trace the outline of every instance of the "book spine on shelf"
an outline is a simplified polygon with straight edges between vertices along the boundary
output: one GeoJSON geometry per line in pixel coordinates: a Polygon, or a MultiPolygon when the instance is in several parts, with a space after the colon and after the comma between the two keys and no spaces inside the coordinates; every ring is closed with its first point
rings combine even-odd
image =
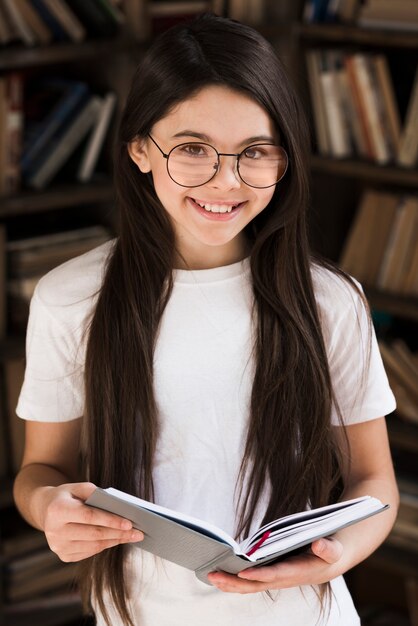
{"type": "Polygon", "coordinates": [[[341,95],[339,86],[337,61],[334,52],[324,51],[322,54],[322,61],[320,77],[321,81],[323,101],[325,106],[328,128],[328,136],[330,140],[331,153],[336,158],[345,158],[349,156],[351,152],[350,142],[347,130],[347,125],[341,104],[341,95]]]}
{"type": "Polygon", "coordinates": [[[52,111],[40,125],[36,133],[26,147],[22,156],[21,164],[23,173],[26,174],[33,166],[35,159],[37,159],[48,143],[88,96],[89,89],[86,83],[79,81],[63,81],[64,94],[52,111]]]}
{"type": "Polygon", "coordinates": [[[384,104],[387,132],[391,142],[394,155],[398,155],[400,141],[401,129],[400,115],[396,98],[392,79],[386,57],[382,54],[376,54],[371,58],[374,65],[376,79],[379,84],[384,104]]]}
{"type": "Polygon", "coordinates": [[[53,33],[44,22],[34,8],[29,0],[14,0],[23,18],[35,35],[39,43],[46,45],[52,42],[53,37],[53,33]]]}
{"type": "Polygon", "coordinates": [[[328,134],[328,128],[324,103],[321,90],[320,63],[320,51],[311,49],[306,52],[306,60],[308,72],[309,85],[313,109],[313,119],[315,127],[318,150],[321,155],[326,156],[330,156],[330,140],[328,134]]]}
{"type": "Polygon", "coordinates": [[[7,76],[6,81],[7,92],[6,96],[7,100],[7,109],[5,131],[6,159],[4,177],[4,190],[6,194],[16,193],[20,188],[21,178],[21,168],[20,163],[22,148],[23,124],[23,78],[21,74],[14,72],[7,76]]]}
{"type": "Polygon", "coordinates": [[[116,103],[116,94],[110,91],[105,97],[98,115],[96,124],[93,130],[78,170],[77,177],[81,182],[87,182],[91,177],[96,164],[112,118],[116,103]]]}
{"type": "Polygon", "coordinates": [[[88,32],[93,36],[103,37],[112,36],[116,34],[118,27],[118,22],[114,20],[110,14],[105,10],[98,0],[90,0],[90,2],[85,2],[85,0],[72,0],[71,5],[72,10],[86,27],[88,32]]]}
{"type": "Polygon", "coordinates": [[[57,20],[55,16],[49,9],[44,0],[31,0],[33,6],[38,13],[40,17],[52,32],[55,39],[59,41],[68,41],[70,38],[65,28],[64,29],[59,20],[57,20]]]}
{"type": "Polygon", "coordinates": [[[418,69],[416,72],[411,94],[409,100],[404,126],[401,134],[398,157],[398,164],[404,167],[413,167],[417,165],[418,161],[418,69]]]}
{"type": "Polygon", "coordinates": [[[13,23],[22,41],[28,46],[32,46],[37,44],[38,40],[35,34],[31,29],[21,14],[14,0],[3,0],[3,7],[8,14],[11,22],[13,23]]]}
{"type": "Polygon", "coordinates": [[[97,96],[92,96],[90,100],[60,138],[58,142],[44,159],[36,171],[29,176],[28,183],[33,187],[37,189],[42,189],[49,184],[51,180],[76,148],[82,141],[93,125],[101,106],[101,98],[97,96]]]}
{"type": "Polygon", "coordinates": [[[43,0],[50,12],[61,25],[68,35],[71,40],[77,43],[83,41],[86,37],[86,31],[83,25],[77,17],[63,0],[43,0]]]}

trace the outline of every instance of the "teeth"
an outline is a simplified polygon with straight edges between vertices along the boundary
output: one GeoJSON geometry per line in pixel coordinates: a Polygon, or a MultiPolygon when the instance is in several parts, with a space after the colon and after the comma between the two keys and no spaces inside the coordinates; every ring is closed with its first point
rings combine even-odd
{"type": "Polygon", "coordinates": [[[203,204],[196,201],[195,201],[199,206],[209,212],[218,213],[229,213],[238,205],[231,206],[231,205],[209,204],[203,204]]]}

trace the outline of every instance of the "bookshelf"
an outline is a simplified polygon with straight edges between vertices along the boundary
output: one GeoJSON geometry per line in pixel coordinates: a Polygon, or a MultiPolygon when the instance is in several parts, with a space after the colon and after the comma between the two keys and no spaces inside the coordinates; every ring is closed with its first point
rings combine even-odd
{"type": "MultiPolygon", "coordinates": [[[[311,161],[312,195],[311,230],[317,250],[339,263],[363,195],[368,190],[406,197],[416,195],[418,190],[418,161],[411,168],[400,167],[392,157],[384,166],[352,154],[342,158],[320,152],[314,114],[313,91],[309,82],[312,78],[305,54],[312,49],[321,53],[338,50],[345,54],[383,55],[387,58],[399,110],[401,122],[405,123],[409,101],[413,92],[414,78],[418,60],[418,32],[410,30],[399,31],[380,28],[359,27],[353,20],[349,23],[308,23],[304,18],[305,2],[299,2],[300,14],[293,27],[293,49],[295,54],[296,82],[311,121],[314,149],[311,161]]],[[[406,540],[395,532],[371,557],[351,571],[347,577],[356,604],[360,611],[373,604],[389,611],[397,609],[405,613],[405,623],[414,626],[418,625],[418,560],[415,546],[418,529],[415,525],[415,538],[406,540]]],[[[377,287],[362,281],[373,312],[385,319],[381,329],[385,341],[401,337],[416,354],[418,322],[418,296],[377,287]]],[[[418,507],[418,476],[416,463],[418,452],[418,422],[395,413],[388,417],[389,436],[401,492],[405,489],[402,479],[406,474],[411,482],[408,487],[414,490],[415,512],[418,507]]],[[[368,264],[376,243],[370,233],[369,259],[363,261],[368,264]]],[[[395,619],[386,623],[399,623],[395,619]]]]}
{"type": "MultiPolygon", "coordinates": [[[[16,417],[11,415],[10,398],[20,384],[20,379],[10,383],[14,370],[19,378],[24,358],[24,331],[16,332],[7,318],[3,322],[3,332],[0,338],[0,554],[0,622],[20,626],[53,626],[91,623],[87,618],[81,620],[81,602],[71,582],[71,573],[62,575],[67,565],[58,566],[54,571],[30,569],[31,585],[26,579],[13,586],[10,580],[14,573],[14,563],[29,558],[37,551],[37,531],[33,531],[24,524],[14,507],[12,489],[15,461],[12,451],[22,434],[16,417]],[[25,549],[24,538],[29,530],[34,542],[25,549]],[[62,577],[61,587],[55,580],[51,585],[51,574],[58,579],[62,577]],[[20,597],[16,595],[27,586],[27,592],[20,597]]],[[[131,76],[146,47],[145,30],[146,3],[138,0],[124,0],[123,9],[126,19],[112,26],[113,34],[101,35],[88,32],[84,40],[76,43],[69,37],[61,41],[54,40],[46,45],[26,46],[23,41],[13,41],[0,47],[0,81],[13,74],[21,75],[24,85],[51,76],[70,80],[87,82],[93,93],[104,94],[111,91],[117,94],[113,122],[117,120],[126,96],[131,76]]],[[[92,224],[103,224],[112,234],[114,226],[114,196],[111,175],[111,159],[112,133],[117,123],[111,123],[100,151],[94,173],[87,182],[77,182],[70,170],[58,175],[42,189],[34,189],[24,183],[12,192],[3,192],[0,196],[0,225],[6,237],[37,236],[53,231],[60,231],[62,222],[69,228],[79,228],[92,224]]],[[[6,284],[11,268],[7,267],[7,275],[2,268],[0,304],[5,318],[7,313],[6,296],[6,284]]],[[[6,253],[2,244],[0,268],[4,263],[6,253]]]]}

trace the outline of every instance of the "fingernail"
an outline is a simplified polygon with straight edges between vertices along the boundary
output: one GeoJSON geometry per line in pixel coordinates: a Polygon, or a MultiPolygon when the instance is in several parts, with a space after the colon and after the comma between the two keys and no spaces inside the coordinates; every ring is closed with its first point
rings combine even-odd
{"type": "Polygon", "coordinates": [[[131,540],[134,541],[142,541],[144,537],[143,533],[139,531],[135,530],[131,533],[131,540]]]}

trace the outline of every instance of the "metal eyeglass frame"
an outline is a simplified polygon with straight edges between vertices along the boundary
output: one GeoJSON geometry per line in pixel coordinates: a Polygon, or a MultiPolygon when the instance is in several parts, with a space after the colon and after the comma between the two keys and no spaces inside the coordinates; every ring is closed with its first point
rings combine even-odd
{"type": "Polygon", "coordinates": [[[166,168],[169,176],[177,185],[188,188],[193,188],[205,185],[207,183],[215,177],[219,170],[220,160],[220,156],[233,156],[237,158],[236,165],[236,170],[241,181],[248,186],[259,189],[265,189],[274,186],[283,179],[287,171],[289,163],[288,155],[285,149],[281,146],[279,146],[283,151],[286,156],[286,166],[280,178],[273,184],[265,186],[259,186],[251,185],[244,180],[241,175],[239,169],[239,161],[242,154],[247,150],[256,146],[269,145],[274,145],[272,144],[262,143],[252,144],[244,149],[239,153],[219,153],[215,147],[210,144],[203,142],[186,142],[176,145],[167,153],[164,152],[152,136],[148,133],[147,135],[152,141],[166,160],[166,168]],[[217,164],[213,175],[206,181],[197,185],[184,185],[176,181],[171,175],[168,166],[169,155],[176,149],[184,145],[189,145],[192,144],[196,144],[209,146],[211,148],[217,153],[217,164]]]}

